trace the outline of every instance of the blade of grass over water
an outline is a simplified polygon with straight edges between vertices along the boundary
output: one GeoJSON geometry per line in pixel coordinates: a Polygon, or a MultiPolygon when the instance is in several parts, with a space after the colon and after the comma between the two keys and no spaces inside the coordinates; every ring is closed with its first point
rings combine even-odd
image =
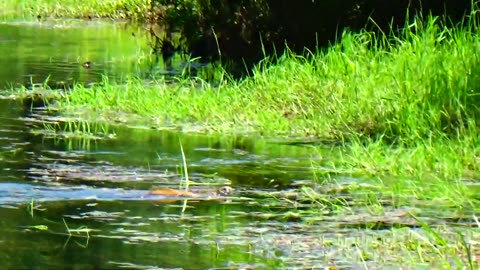
{"type": "MultiPolygon", "coordinates": [[[[180,137],[179,139],[179,143],[181,152],[182,160],[182,165],[185,183],[185,191],[188,192],[189,190],[190,181],[189,178],[188,171],[185,154],[184,152],[182,143],[180,137]]],[[[187,203],[188,201],[187,199],[183,201],[182,208],[182,213],[184,213],[187,207],[187,203]]],[[[181,186],[181,181],[180,184],[181,186]]]]}
{"type": "Polygon", "coordinates": [[[185,183],[185,191],[187,191],[188,193],[190,182],[189,176],[188,173],[188,169],[185,154],[183,148],[183,146],[180,139],[179,138],[179,143],[181,152],[182,160],[182,164],[185,183]]]}

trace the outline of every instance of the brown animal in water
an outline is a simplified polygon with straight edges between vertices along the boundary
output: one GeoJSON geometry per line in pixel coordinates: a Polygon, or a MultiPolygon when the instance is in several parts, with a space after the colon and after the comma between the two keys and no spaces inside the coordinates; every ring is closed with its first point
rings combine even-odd
{"type": "Polygon", "coordinates": [[[191,198],[206,197],[227,196],[231,194],[233,190],[234,189],[228,186],[222,186],[213,192],[205,193],[197,193],[186,191],[182,191],[169,188],[156,188],[152,190],[147,194],[152,195],[158,195],[172,197],[193,197],[191,198]]]}

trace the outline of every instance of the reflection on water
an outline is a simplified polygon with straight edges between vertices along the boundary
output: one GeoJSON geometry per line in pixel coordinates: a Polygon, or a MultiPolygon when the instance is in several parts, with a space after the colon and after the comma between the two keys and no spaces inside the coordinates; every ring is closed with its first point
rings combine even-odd
{"type": "MultiPolygon", "coordinates": [[[[247,229],[258,225],[257,220],[248,214],[264,211],[249,198],[242,197],[242,192],[256,186],[276,190],[296,177],[305,178],[310,174],[308,168],[309,153],[299,148],[274,146],[260,140],[183,134],[177,132],[114,127],[115,137],[89,139],[60,137],[54,132],[45,129],[41,112],[31,112],[23,108],[20,101],[0,99],[0,161],[2,172],[0,179],[0,229],[3,236],[0,242],[2,268],[77,268],[81,269],[130,268],[148,269],[161,268],[205,269],[210,268],[277,268],[281,262],[268,246],[258,245],[258,235],[249,233],[247,229]],[[188,162],[189,179],[193,188],[224,184],[231,184],[239,192],[227,200],[162,200],[148,195],[148,190],[155,186],[179,188],[183,176],[179,139],[182,143],[188,162]]],[[[67,23],[53,21],[39,23],[0,23],[0,89],[15,86],[41,84],[48,80],[51,88],[69,87],[73,82],[89,83],[101,81],[104,74],[114,81],[132,74],[139,77],[147,76],[152,70],[144,67],[140,58],[147,52],[146,43],[139,34],[132,35],[132,29],[125,25],[78,21],[67,23]],[[91,66],[82,65],[90,60],[91,66]]]]}
{"type": "Polygon", "coordinates": [[[259,205],[249,195],[249,191],[261,187],[264,191],[277,190],[297,179],[308,179],[311,153],[305,148],[270,144],[258,138],[222,137],[196,134],[188,135],[173,131],[141,130],[114,126],[116,137],[91,140],[86,148],[74,138],[43,136],[40,131],[44,129],[37,113],[26,113],[19,101],[0,100],[0,161],[3,173],[0,179],[0,229],[5,236],[0,243],[5,268],[62,268],[67,267],[88,268],[138,268],[142,269],[163,268],[203,269],[212,268],[254,268],[273,269],[283,266],[282,257],[290,251],[281,247],[273,249],[264,237],[282,232],[285,224],[281,221],[264,221],[263,214],[270,207],[259,205]],[[188,163],[189,176],[192,188],[223,184],[231,184],[237,192],[226,200],[161,200],[147,196],[148,190],[155,186],[178,188],[182,178],[182,165],[179,139],[181,140],[188,163]],[[74,231],[69,235],[67,228],[74,231]],[[88,234],[81,229],[88,228],[88,234]]]}
{"type": "Polygon", "coordinates": [[[103,75],[107,75],[111,80],[120,79],[128,75],[144,76],[144,71],[148,70],[145,59],[150,53],[144,37],[140,33],[137,28],[121,23],[109,23],[98,21],[48,21],[40,23],[28,23],[24,22],[10,23],[0,23],[0,50],[2,54],[0,58],[0,89],[13,86],[37,84],[42,84],[47,81],[52,88],[62,88],[71,86],[75,81],[86,84],[101,81],[103,75]],[[91,63],[87,69],[84,64],[87,61],[91,63]]]}

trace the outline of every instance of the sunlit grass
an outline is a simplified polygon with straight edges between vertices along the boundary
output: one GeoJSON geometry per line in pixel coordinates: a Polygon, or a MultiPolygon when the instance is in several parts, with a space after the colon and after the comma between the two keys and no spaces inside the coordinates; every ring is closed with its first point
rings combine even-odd
{"type": "Polygon", "coordinates": [[[56,18],[106,18],[123,19],[128,18],[137,20],[143,18],[147,11],[148,1],[138,0],[108,0],[104,1],[92,0],[81,1],[67,0],[63,1],[53,0],[42,0],[36,1],[29,0],[25,1],[21,0],[10,0],[0,3],[1,12],[0,17],[9,18],[27,17],[56,18]]]}
{"type": "Polygon", "coordinates": [[[412,229],[408,228],[394,229],[381,234],[371,235],[366,235],[362,238],[357,238],[349,237],[330,242],[340,253],[344,253],[351,260],[364,261],[365,270],[380,265],[400,265],[417,269],[420,267],[432,267],[436,269],[477,269],[479,262],[475,261],[474,254],[470,250],[465,248],[465,244],[472,246],[477,246],[478,235],[471,231],[465,233],[465,235],[457,234],[453,230],[441,226],[433,228],[425,224],[419,229],[412,229]],[[358,252],[352,252],[355,248],[358,252]]]}

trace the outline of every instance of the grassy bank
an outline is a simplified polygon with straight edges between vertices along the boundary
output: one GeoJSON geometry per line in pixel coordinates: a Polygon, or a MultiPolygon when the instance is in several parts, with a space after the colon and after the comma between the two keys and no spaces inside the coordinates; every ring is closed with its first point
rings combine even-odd
{"type": "Polygon", "coordinates": [[[147,1],[139,0],[109,0],[105,1],[91,0],[81,1],[67,0],[63,1],[53,0],[38,0],[40,1],[30,0],[25,1],[19,0],[9,0],[0,2],[0,17],[9,18],[16,18],[20,17],[35,18],[39,16],[42,18],[104,18],[123,19],[128,18],[136,20],[141,18],[147,13],[147,1]]]}
{"type": "Polygon", "coordinates": [[[421,140],[464,135],[477,132],[476,121],[480,80],[480,60],[476,53],[480,44],[474,28],[449,29],[441,27],[432,19],[426,24],[416,23],[397,38],[380,37],[368,32],[357,34],[345,33],[342,42],[324,51],[301,56],[290,54],[283,55],[276,64],[269,64],[267,59],[254,71],[254,76],[241,81],[234,81],[223,78],[220,83],[214,85],[199,81],[182,80],[174,84],[160,82],[146,87],[141,81],[131,80],[126,86],[117,86],[106,82],[93,89],[86,89],[79,86],[65,99],[70,109],[84,104],[100,110],[112,109],[135,113],[149,117],[180,124],[191,123],[222,131],[257,131],[275,135],[311,135],[338,140],[357,138],[380,138],[385,141],[408,145],[421,140]]]}
{"type": "Polygon", "coordinates": [[[93,89],[77,86],[62,103],[68,111],[84,105],[99,111],[118,110],[137,114],[156,120],[160,126],[166,122],[183,125],[188,124],[199,125],[208,130],[217,130],[223,132],[258,132],[278,136],[314,136],[344,141],[350,141],[365,138],[373,138],[398,145],[413,146],[420,140],[435,141],[444,137],[462,139],[477,134],[476,119],[478,111],[480,84],[480,59],[477,54],[480,44],[475,25],[464,28],[448,29],[439,25],[433,18],[424,24],[418,21],[396,38],[377,36],[370,32],[344,34],[342,42],[326,50],[301,56],[290,54],[283,55],[276,64],[270,64],[266,59],[254,72],[254,76],[240,81],[234,81],[221,77],[219,83],[211,84],[202,81],[180,80],[174,84],[160,81],[150,86],[134,79],[121,86],[111,84],[107,81],[93,89]]]}
{"type": "MultiPolygon", "coordinates": [[[[147,126],[157,127],[175,125],[190,130],[224,133],[253,133],[269,136],[289,136],[327,139],[339,142],[343,145],[332,168],[346,173],[376,176],[400,176],[403,180],[398,182],[396,190],[407,191],[413,196],[420,195],[427,200],[445,196],[459,207],[472,196],[460,179],[477,179],[480,166],[477,122],[480,85],[480,59],[477,54],[480,44],[475,21],[464,27],[447,28],[434,18],[425,21],[417,20],[396,37],[378,35],[368,32],[344,34],[341,42],[323,51],[308,53],[304,56],[285,53],[274,65],[267,59],[254,70],[253,76],[240,81],[231,80],[217,69],[215,84],[200,79],[190,80],[179,79],[174,84],[161,80],[152,85],[133,78],[125,84],[117,85],[106,81],[93,88],[77,87],[60,101],[60,107],[65,113],[82,111],[86,117],[94,120],[100,117],[114,122],[118,111],[139,115],[147,126]],[[431,184],[423,185],[428,180],[431,184]]],[[[382,187],[393,188],[390,184],[381,182],[382,187]]]]}
{"type": "Polygon", "coordinates": [[[59,100],[59,109],[65,113],[79,113],[91,120],[126,121],[125,113],[134,115],[132,122],[142,118],[143,124],[151,127],[180,126],[186,130],[225,133],[253,133],[269,136],[287,136],[333,140],[345,146],[338,154],[334,170],[338,168],[347,173],[357,173],[375,176],[390,175],[412,179],[409,190],[425,188],[424,199],[435,197],[449,189],[459,190],[451,193],[451,198],[458,198],[458,194],[468,194],[462,191],[464,185],[445,185],[444,180],[477,178],[480,166],[477,122],[480,85],[480,59],[477,54],[480,44],[475,21],[463,27],[447,28],[434,18],[417,20],[397,36],[376,35],[370,32],[344,33],[342,41],[325,50],[307,53],[303,56],[286,53],[274,63],[266,58],[253,72],[253,76],[239,81],[233,80],[217,69],[215,82],[210,83],[200,79],[179,79],[173,83],[161,79],[151,84],[134,78],[121,85],[105,81],[90,89],[79,85],[59,100]],[[438,191],[421,185],[420,179],[440,179],[438,191]]]}

